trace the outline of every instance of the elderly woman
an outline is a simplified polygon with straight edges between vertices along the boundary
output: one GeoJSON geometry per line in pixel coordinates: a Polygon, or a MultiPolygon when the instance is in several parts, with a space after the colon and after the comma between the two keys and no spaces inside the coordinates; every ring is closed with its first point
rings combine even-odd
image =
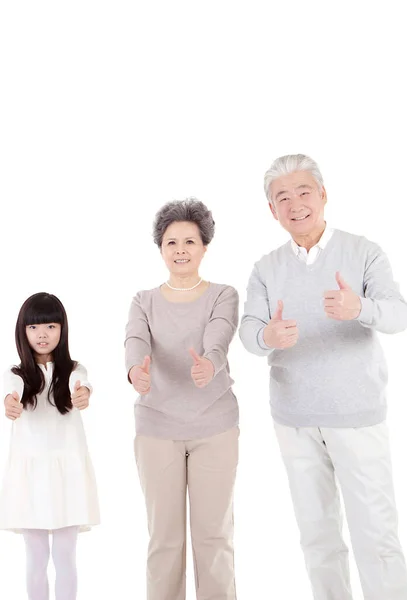
{"type": "Polygon", "coordinates": [[[202,202],[194,199],[167,203],[157,214],[154,226],[154,238],[169,272],[169,280],[155,289],[138,292],[131,305],[125,340],[127,374],[139,396],[135,405],[136,428],[135,453],[141,484],[146,502],[150,537],[147,574],[147,594],[149,600],[185,600],[186,538],[186,493],[188,488],[191,531],[197,598],[208,600],[235,600],[233,541],[233,493],[238,456],[238,406],[233,391],[227,358],[228,348],[238,325],[238,294],[231,286],[204,281],[199,274],[199,267],[214,233],[214,223],[211,213],[202,202]]]}

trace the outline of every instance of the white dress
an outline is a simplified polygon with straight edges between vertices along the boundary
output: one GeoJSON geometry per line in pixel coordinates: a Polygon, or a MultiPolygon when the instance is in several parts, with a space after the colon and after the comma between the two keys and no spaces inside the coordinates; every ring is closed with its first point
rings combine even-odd
{"type": "MultiPolygon", "coordinates": [[[[63,416],[48,400],[47,396],[53,373],[53,363],[47,363],[46,367],[39,364],[45,378],[45,389],[38,396],[35,410],[29,407],[23,411],[20,417],[13,421],[9,455],[0,496],[0,528],[19,532],[23,529],[45,529],[50,531],[69,526],[78,526],[82,532],[99,523],[99,506],[94,472],[87,446],[84,428],[80,411],[74,408],[63,416]]],[[[5,374],[5,396],[15,391],[22,397],[24,385],[22,379],[8,370],[5,374]]],[[[87,380],[87,371],[79,364],[70,376],[69,387],[72,394],[76,381],[80,381],[82,386],[91,387],[87,380]]]]}

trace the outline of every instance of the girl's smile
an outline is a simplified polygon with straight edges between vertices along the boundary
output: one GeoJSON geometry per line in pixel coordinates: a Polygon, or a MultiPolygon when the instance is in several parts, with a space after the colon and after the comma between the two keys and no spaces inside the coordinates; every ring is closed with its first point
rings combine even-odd
{"type": "Polygon", "coordinates": [[[52,360],[52,353],[59,343],[61,334],[61,325],[58,323],[46,323],[44,324],[26,325],[26,333],[28,341],[35,354],[37,361],[43,364],[52,360]]]}

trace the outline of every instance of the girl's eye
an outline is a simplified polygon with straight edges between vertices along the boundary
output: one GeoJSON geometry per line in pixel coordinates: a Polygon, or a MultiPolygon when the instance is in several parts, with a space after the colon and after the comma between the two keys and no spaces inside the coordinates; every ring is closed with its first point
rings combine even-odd
{"type": "Polygon", "coordinates": [[[52,325],[49,325],[50,330],[51,329],[55,328],[55,325],[51,324],[52,325]]]}
{"type": "Polygon", "coordinates": [[[34,325],[29,325],[29,327],[28,325],[29,329],[34,329],[37,327],[34,325]]]}

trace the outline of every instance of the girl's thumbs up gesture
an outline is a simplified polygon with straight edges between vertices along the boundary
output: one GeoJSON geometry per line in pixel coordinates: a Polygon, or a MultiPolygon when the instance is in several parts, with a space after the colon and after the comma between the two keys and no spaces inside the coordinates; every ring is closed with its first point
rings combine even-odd
{"type": "Polygon", "coordinates": [[[12,394],[8,394],[4,400],[5,408],[5,414],[8,419],[14,420],[18,418],[21,414],[23,410],[23,406],[20,402],[19,394],[15,391],[13,391],[12,394]]]}
{"type": "Polygon", "coordinates": [[[86,386],[82,386],[79,380],[75,383],[73,395],[72,393],[71,398],[72,405],[80,410],[86,409],[89,405],[90,391],[86,386]]]}
{"type": "Polygon", "coordinates": [[[151,360],[150,356],[145,356],[142,365],[137,365],[132,367],[129,373],[130,380],[135,390],[142,395],[147,394],[150,390],[151,383],[150,372],[150,366],[151,360]]]}
{"type": "Polygon", "coordinates": [[[210,383],[214,376],[214,366],[212,362],[208,359],[204,357],[199,356],[192,347],[189,351],[193,360],[193,365],[191,368],[191,376],[196,386],[200,388],[204,387],[210,383]]]}

